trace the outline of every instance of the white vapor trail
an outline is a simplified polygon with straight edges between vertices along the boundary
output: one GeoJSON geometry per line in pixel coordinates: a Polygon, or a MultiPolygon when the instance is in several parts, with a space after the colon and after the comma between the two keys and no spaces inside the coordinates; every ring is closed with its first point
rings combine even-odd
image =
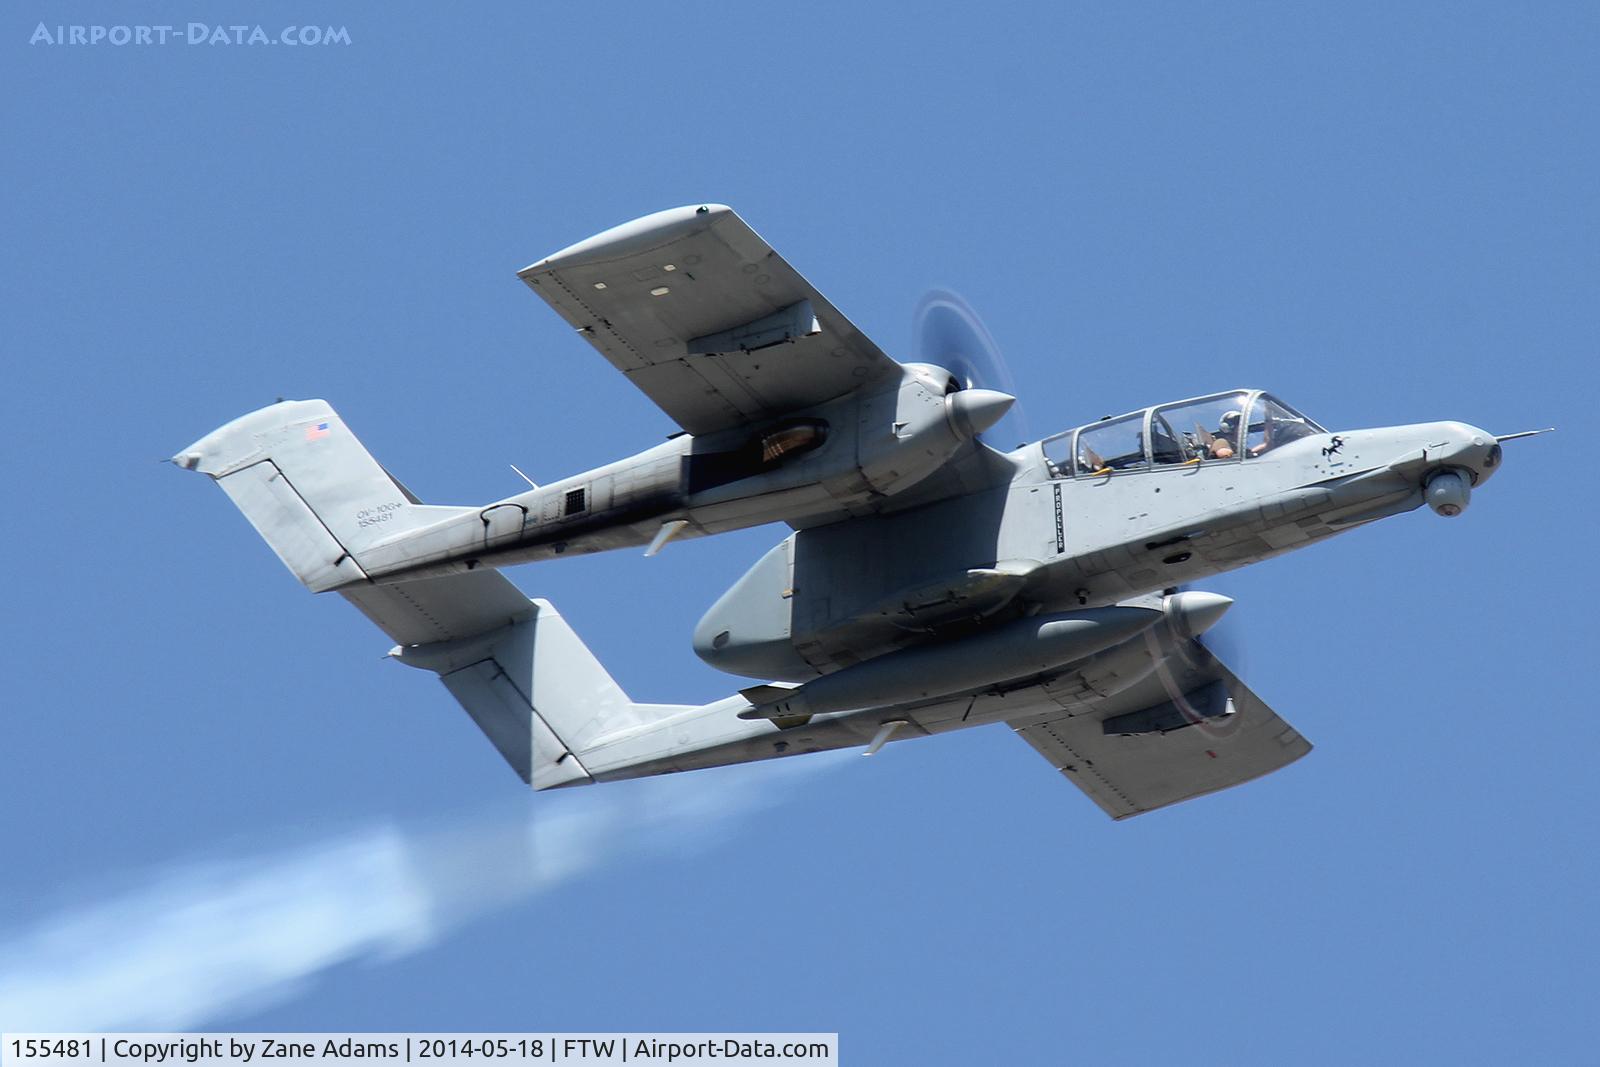
{"type": "Polygon", "coordinates": [[[730,831],[741,818],[775,802],[795,778],[844,761],[836,753],[537,797],[528,816],[492,820],[477,817],[425,831],[379,826],[255,858],[185,863],[162,872],[140,889],[44,919],[28,930],[0,932],[0,1029],[13,1032],[180,1031],[292,997],[321,971],[347,961],[392,959],[422,950],[459,924],[542,893],[607,862],[641,851],[706,845],[730,831]]]}

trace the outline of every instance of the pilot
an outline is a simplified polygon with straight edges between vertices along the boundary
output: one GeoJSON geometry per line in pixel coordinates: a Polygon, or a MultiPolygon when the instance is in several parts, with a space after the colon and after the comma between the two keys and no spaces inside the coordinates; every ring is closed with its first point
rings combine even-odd
{"type": "Polygon", "coordinates": [[[1229,459],[1234,457],[1239,443],[1239,435],[1242,412],[1238,410],[1230,410],[1223,415],[1220,421],[1218,430],[1213,434],[1209,449],[1210,457],[1218,459],[1229,459]]]}

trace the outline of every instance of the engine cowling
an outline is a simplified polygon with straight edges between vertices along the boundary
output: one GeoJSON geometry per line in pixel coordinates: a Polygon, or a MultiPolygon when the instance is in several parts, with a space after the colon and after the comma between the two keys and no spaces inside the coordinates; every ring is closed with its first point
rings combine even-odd
{"type": "Polygon", "coordinates": [[[913,485],[938,469],[961,447],[1004,416],[1016,399],[1008,394],[986,389],[961,389],[953,377],[942,368],[926,364],[907,364],[899,388],[862,399],[860,410],[858,464],[861,475],[875,492],[888,496],[913,485]]]}

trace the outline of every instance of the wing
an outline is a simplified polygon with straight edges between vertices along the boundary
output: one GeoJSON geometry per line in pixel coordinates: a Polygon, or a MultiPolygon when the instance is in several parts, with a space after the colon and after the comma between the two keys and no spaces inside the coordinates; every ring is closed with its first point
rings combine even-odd
{"type": "Polygon", "coordinates": [[[618,226],[563,250],[518,272],[524,281],[686,431],[702,434],[769,418],[834,399],[861,386],[898,375],[899,367],[834,307],[727,206],[705,205],[667,210],[618,226]]]}
{"type": "Polygon", "coordinates": [[[1250,781],[1303,757],[1313,746],[1197,642],[1187,642],[1181,653],[1164,660],[1153,675],[1082,714],[1036,716],[1008,723],[1032,746],[1115,820],[1124,818],[1250,781]]]}

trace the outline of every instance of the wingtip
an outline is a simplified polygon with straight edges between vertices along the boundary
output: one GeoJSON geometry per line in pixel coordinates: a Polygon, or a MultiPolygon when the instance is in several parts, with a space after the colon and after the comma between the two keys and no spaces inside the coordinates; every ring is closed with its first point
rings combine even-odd
{"type": "Polygon", "coordinates": [[[586,264],[622,256],[654,243],[663,242],[708,226],[725,217],[735,214],[731,206],[715,203],[699,203],[663,210],[625,222],[568,246],[520,270],[518,276],[531,283],[532,275],[586,264]]]}

